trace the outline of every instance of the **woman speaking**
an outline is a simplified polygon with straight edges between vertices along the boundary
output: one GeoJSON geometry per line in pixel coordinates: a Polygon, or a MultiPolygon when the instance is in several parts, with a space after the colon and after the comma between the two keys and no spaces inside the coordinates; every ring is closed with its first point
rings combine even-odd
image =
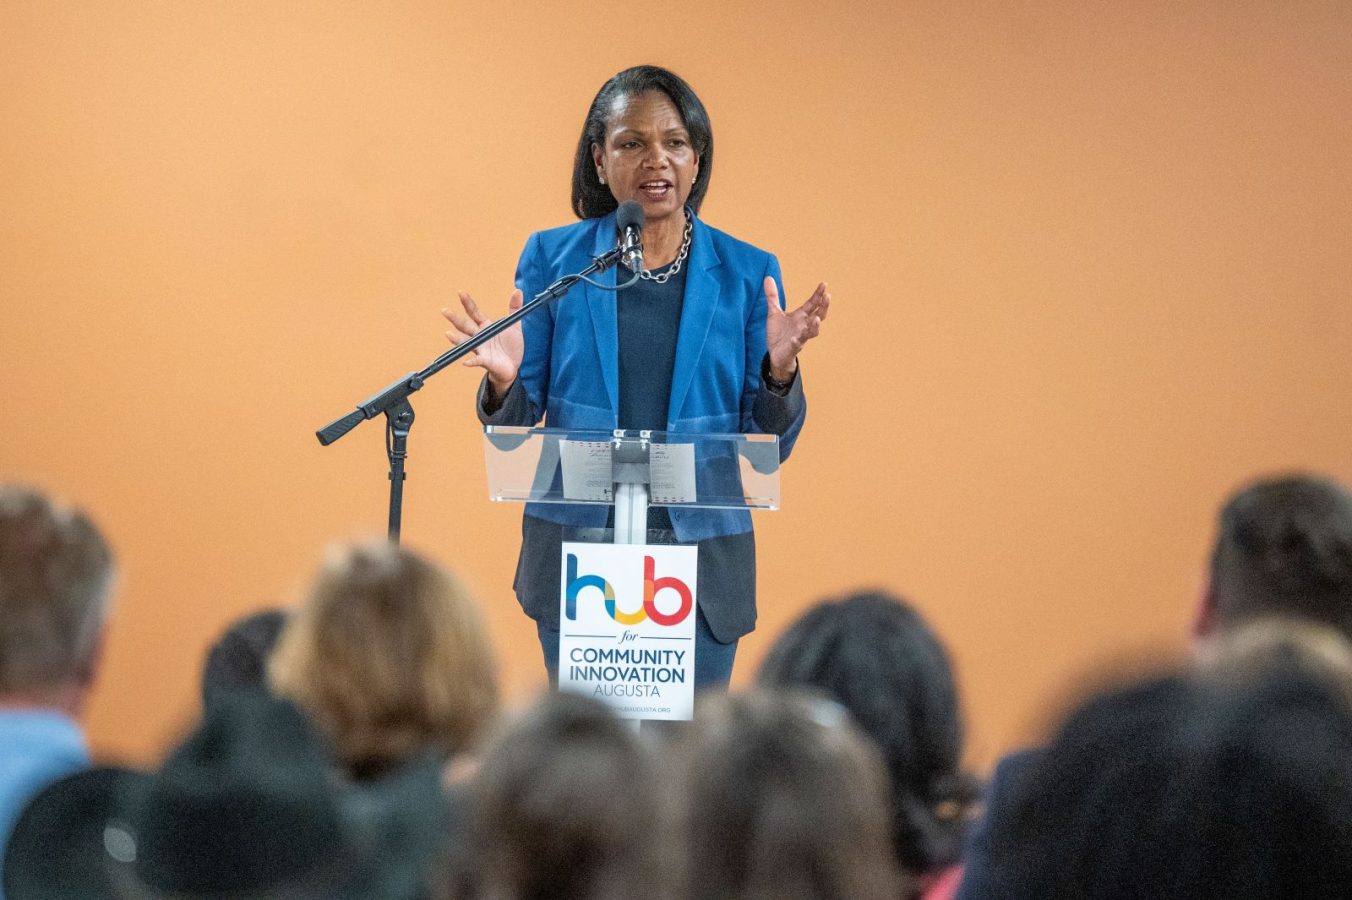
{"type": "MultiPolygon", "coordinates": [[[[531,235],[521,255],[509,307],[515,309],[558,278],[581,269],[617,244],[616,208],[623,201],[637,201],[645,212],[644,262],[634,284],[617,297],[592,287],[555,299],[468,356],[467,364],[486,369],[476,404],[484,424],[530,426],[544,418],[548,427],[584,430],[642,429],[688,433],[770,432],[779,436],[781,461],[789,456],[807,412],[797,354],[818,333],[831,299],[824,282],[797,310],[784,312],[780,271],[775,257],[709,226],[697,217],[713,172],[714,144],[708,114],[684,80],[661,67],[639,66],[621,72],[602,85],[587,114],[574,161],[571,204],[581,222],[531,235]]],[[[738,640],[755,626],[755,547],[749,511],[652,507],[649,519],[649,543],[697,543],[699,598],[695,644],[696,689],[728,685],[738,640]]],[[[523,518],[522,541],[514,587],[524,611],[535,620],[551,681],[557,678],[561,541],[597,539],[611,512],[601,506],[528,504],[523,518]]],[[[489,323],[470,295],[460,293],[462,308],[442,310],[453,327],[446,336],[457,345],[489,323]]],[[[616,277],[622,284],[636,275],[621,264],[616,277]]]]}

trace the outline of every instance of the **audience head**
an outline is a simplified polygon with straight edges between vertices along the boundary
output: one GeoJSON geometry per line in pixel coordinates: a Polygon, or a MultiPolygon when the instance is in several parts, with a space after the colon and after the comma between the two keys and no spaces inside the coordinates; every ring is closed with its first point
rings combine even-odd
{"type": "Polygon", "coordinates": [[[1311,475],[1292,475],[1261,480],[1242,488],[1229,499],[1220,513],[1218,535],[1212,556],[1209,588],[1197,630],[1203,634],[1257,617],[1272,615],[1304,618],[1328,624],[1352,638],[1352,492],[1332,480],[1311,475]]]}
{"type": "Polygon", "coordinates": [[[825,602],[808,611],[782,635],[768,653],[758,675],[761,686],[814,688],[844,706],[880,751],[890,776],[893,847],[903,868],[918,875],[955,863],[961,849],[963,829],[976,794],[975,781],[962,771],[963,730],[957,689],[949,659],[942,643],[916,611],[888,593],[858,593],[837,601],[825,602]]]}
{"type": "Polygon", "coordinates": [[[76,713],[95,675],[111,588],[113,564],[111,551],[96,527],[82,512],[59,505],[38,491],[18,486],[0,486],[0,702],[58,705],[76,713]]]}
{"type": "Polygon", "coordinates": [[[847,711],[834,702],[813,697],[768,692],[708,698],[697,710],[694,725],[678,734],[674,748],[676,777],[670,781],[677,818],[676,842],[684,852],[684,896],[698,900],[733,897],[751,900],[894,900],[902,895],[902,883],[890,846],[887,810],[887,778],[877,752],[850,721],[847,711]]]}
{"type": "Polygon", "coordinates": [[[209,706],[226,694],[243,689],[266,689],[268,661],[286,622],[286,612],[279,609],[268,609],[247,615],[233,622],[209,649],[204,666],[201,687],[204,706],[209,706]]]}
{"type": "Polygon", "coordinates": [[[155,773],[109,768],[87,770],[52,784],[27,807],[16,827],[5,856],[5,891],[9,900],[199,900],[418,900],[427,886],[429,871],[439,862],[446,811],[440,791],[440,764],[431,757],[375,784],[352,787],[333,779],[327,748],[296,707],[260,692],[234,691],[206,710],[204,721],[155,773]]]}
{"type": "Polygon", "coordinates": [[[273,690],[298,702],[330,738],[341,762],[358,779],[378,774],[430,748],[448,757],[474,750],[497,707],[497,691],[493,658],[474,602],[456,578],[416,554],[392,544],[381,542],[343,546],[333,552],[303,603],[292,614],[269,665],[273,690]]]}
{"type": "Polygon", "coordinates": [[[670,885],[658,853],[662,846],[657,783],[660,776],[650,752],[630,726],[618,719],[606,706],[586,697],[561,692],[547,695],[498,735],[484,754],[483,763],[469,787],[470,832],[450,895],[501,900],[625,900],[664,897],[670,885]]]}
{"type": "Polygon", "coordinates": [[[1228,900],[1352,896],[1352,724],[1345,687],[1318,673],[1271,658],[1270,664],[1226,677],[1162,678],[1102,696],[1076,711],[1015,786],[1006,813],[993,822],[986,879],[993,896],[1055,898],[1224,897],[1228,900]]]}

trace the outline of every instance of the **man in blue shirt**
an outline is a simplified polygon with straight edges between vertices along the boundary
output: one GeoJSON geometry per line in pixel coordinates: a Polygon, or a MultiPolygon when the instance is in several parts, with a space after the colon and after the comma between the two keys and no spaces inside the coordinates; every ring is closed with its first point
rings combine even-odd
{"type": "Polygon", "coordinates": [[[32,796],[53,780],[89,765],[89,755],[77,718],[82,713],[98,666],[112,579],[112,557],[108,545],[84,513],[57,505],[36,490],[0,485],[0,854],[20,812],[32,796]]]}

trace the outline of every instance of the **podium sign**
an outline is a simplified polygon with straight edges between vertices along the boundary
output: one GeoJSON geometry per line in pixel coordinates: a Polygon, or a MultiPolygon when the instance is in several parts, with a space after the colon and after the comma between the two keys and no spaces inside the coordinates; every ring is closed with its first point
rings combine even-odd
{"type": "Polygon", "coordinates": [[[687,720],[693,716],[697,554],[695,546],[563,543],[560,610],[559,689],[589,695],[609,704],[622,718],[637,719],[687,720]]]}

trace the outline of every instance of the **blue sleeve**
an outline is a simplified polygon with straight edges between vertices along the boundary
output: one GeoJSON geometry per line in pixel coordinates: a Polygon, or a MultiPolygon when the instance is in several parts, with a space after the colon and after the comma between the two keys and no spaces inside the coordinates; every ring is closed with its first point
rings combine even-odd
{"type": "MultiPolygon", "coordinates": [[[[555,301],[547,301],[542,307],[523,320],[525,351],[518,377],[525,392],[531,416],[531,424],[537,423],[545,416],[549,399],[550,369],[553,342],[555,301]]],[[[544,290],[553,279],[549,277],[540,243],[540,237],[537,232],[528,240],[519,260],[515,280],[516,285],[528,300],[544,290]]]]}
{"type": "MultiPolygon", "coordinates": [[[[531,427],[539,423],[547,411],[551,351],[554,323],[553,301],[547,301],[524,318],[521,323],[525,348],[518,376],[504,396],[494,405],[489,403],[487,374],[481,381],[476,406],[480,421],[486,425],[531,427]]],[[[514,282],[527,301],[548,286],[538,232],[529,238],[520,256],[514,282]]]]}

